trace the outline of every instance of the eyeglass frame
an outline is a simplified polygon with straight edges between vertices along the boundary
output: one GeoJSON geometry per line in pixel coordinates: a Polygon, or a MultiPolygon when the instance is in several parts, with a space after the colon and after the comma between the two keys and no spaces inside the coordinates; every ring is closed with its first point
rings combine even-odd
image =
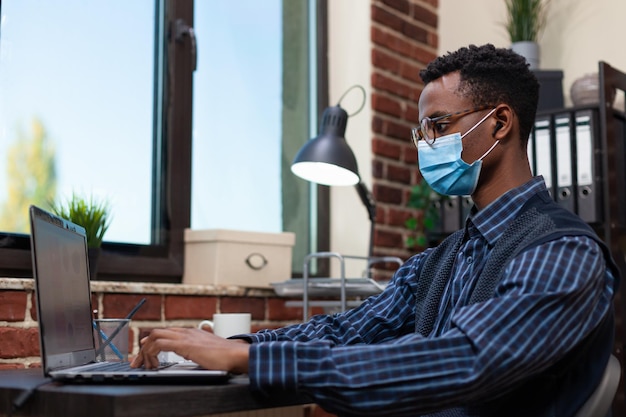
{"type": "Polygon", "coordinates": [[[436,122],[447,119],[461,117],[480,111],[495,108],[491,105],[483,105],[468,109],[431,118],[427,116],[423,118],[419,121],[419,127],[415,127],[411,128],[411,137],[414,145],[417,149],[419,140],[424,140],[430,147],[436,142],[436,131],[432,128],[436,122]],[[429,122],[434,136],[432,139],[425,133],[424,123],[425,121],[429,122]]]}

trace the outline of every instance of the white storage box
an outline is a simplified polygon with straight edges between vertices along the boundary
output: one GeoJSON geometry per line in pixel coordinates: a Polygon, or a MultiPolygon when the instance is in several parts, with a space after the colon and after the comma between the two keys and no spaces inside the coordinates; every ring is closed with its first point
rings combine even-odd
{"type": "Polygon", "coordinates": [[[183,280],[183,284],[199,284],[234,285],[246,287],[269,288],[270,283],[289,279],[292,275],[292,249],[295,242],[295,234],[290,232],[276,233],[266,233],[219,229],[197,230],[186,229],[184,237],[185,241],[185,264],[183,280]]]}

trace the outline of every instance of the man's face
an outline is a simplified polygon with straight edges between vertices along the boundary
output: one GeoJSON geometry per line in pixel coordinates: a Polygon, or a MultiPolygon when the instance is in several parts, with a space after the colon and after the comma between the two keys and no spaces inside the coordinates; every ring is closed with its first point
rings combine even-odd
{"type": "MultiPolygon", "coordinates": [[[[420,96],[418,104],[420,121],[425,117],[433,118],[472,110],[475,106],[470,98],[462,96],[458,91],[460,76],[458,72],[453,72],[433,81],[426,85],[420,96]]],[[[433,125],[435,136],[439,137],[459,132],[463,135],[484,117],[488,113],[489,109],[463,113],[439,120],[433,125]]],[[[463,151],[462,156],[464,161],[471,164],[483,155],[487,148],[482,139],[487,131],[484,126],[488,124],[487,120],[463,138],[463,151]]]]}

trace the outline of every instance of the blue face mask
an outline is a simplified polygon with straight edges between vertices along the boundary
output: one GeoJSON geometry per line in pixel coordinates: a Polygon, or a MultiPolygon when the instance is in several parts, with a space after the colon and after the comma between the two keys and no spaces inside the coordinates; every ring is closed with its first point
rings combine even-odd
{"type": "Polygon", "coordinates": [[[471,164],[467,164],[461,157],[463,148],[462,139],[484,121],[494,111],[492,111],[463,135],[456,133],[440,137],[431,145],[422,140],[418,142],[418,152],[419,168],[423,177],[433,190],[443,195],[458,196],[471,195],[474,191],[478,182],[482,165],[482,161],[495,147],[500,141],[496,141],[490,149],[477,160],[471,164]]]}

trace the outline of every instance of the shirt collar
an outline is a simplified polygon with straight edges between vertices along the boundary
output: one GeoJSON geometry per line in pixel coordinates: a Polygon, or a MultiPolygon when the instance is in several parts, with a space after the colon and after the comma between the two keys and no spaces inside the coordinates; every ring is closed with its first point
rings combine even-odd
{"type": "Polygon", "coordinates": [[[468,227],[474,226],[484,237],[490,245],[494,245],[497,240],[507,227],[511,220],[515,218],[525,202],[532,196],[542,191],[547,190],[544,180],[542,176],[533,177],[533,178],[521,186],[510,190],[498,198],[482,210],[473,213],[468,220],[468,227]]]}

